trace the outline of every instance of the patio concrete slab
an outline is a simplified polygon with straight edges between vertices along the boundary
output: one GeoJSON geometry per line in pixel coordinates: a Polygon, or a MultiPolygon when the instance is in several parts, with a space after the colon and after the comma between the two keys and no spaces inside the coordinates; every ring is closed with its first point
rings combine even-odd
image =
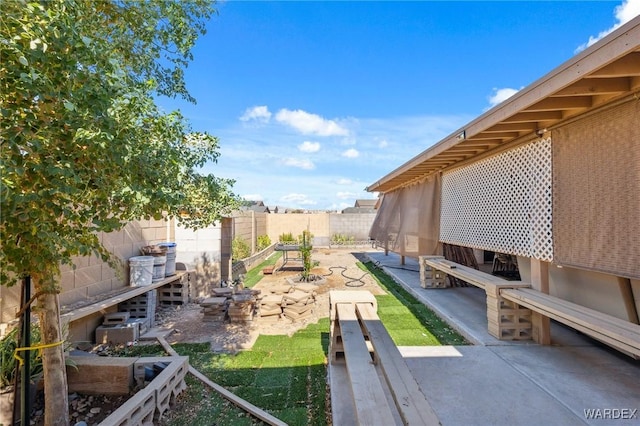
{"type": "MultiPolygon", "coordinates": [[[[443,425],[585,425],[640,425],[640,363],[573,330],[556,323],[552,323],[552,346],[540,346],[530,342],[506,342],[493,338],[487,331],[486,306],[484,291],[472,287],[428,290],[420,288],[418,263],[413,259],[406,258],[404,266],[400,264],[400,256],[393,254],[386,256],[381,252],[371,252],[366,254],[407,290],[459,330],[476,346],[400,347],[401,352],[418,383],[443,425]]],[[[330,367],[330,382],[334,424],[354,424],[353,412],[349,413],[351,391],[339,368],[330,367]]]]}
{"type": "Polygon", "coordinates": [[[585,424],[559,401],[538,386],[487,347],[477,346],[444,347],[443,348],[423,347],[419,355],[415,349],[409,354],[400,348],[410,369],[443,425],[580,425],[585,424]]]}

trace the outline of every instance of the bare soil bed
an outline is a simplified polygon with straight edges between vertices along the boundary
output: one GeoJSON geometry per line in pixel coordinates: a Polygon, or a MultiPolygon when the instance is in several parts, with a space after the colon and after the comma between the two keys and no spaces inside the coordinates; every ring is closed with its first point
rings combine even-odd
{"type": "MultiPolygon", "coordinates": [[[[370,248],[342,249],[331,249],[321,248],[313,250],[312,260],[319,263],[311,272],[324,278],[323,283],[317,285],[315,306],[312,315],[302,320],[294,321],[284,318],[274,323],[261,322],[259,316],[249,323],[207,322],[203,321],[202,309],[196,300],[184,305],[160,307],[157,312],[156,327],[167,332],[166,340],[170,343],[210,343],[212,352],[226,352],[231,353],[251,348],[260,334],[271,335],[290,335],[312,323],[317,323],[319,319],[329,317],[329,290],[367,290],[376,295],[385,294],[373,278],[355,265],[359,261],[366,261],[364,252],[377,250],[370,248]]],[[[87,426],[97,425],[127,399],[127,396],[118,397],[97,395],[70,395],[69,411],[72,425],[83,420],[87,426]]],[[[301,267],[290,261],[283,270],[278,270],[283,260],[276,262],[274,274],[266,274],[253,288],[268,294],[270,286],[286,284],[288,278],[295,278],[300,275],[301,267]]],[[[31,420],[32,425],[44,425],[42,400],[40,399],[36,404],[36,411],[31,420]]],[[[101,345],[93,348],[93,352],[100,352],[105,355],[118,348],[101,345]]],[[[157,340],[139,342],[138,344],[156,344],[157,340]]],[[[212,289],[218,283],[212,283],[212,289]]]]}
{"type": "MultiPolygon", "coordinates": [[[[324,283],[317,285],[316,296],[316,305],[311,316],[299,321],[292,321],[285,318],[275,323],[262,323],[259,317],[248,323],[208,322],[202,321],[201,308],[196,301],[185,305],[159,310],[158,321],[161,327],[173,330],[166,338],[169,343],[197,343],[210,342],[212,351],[217,352],[232,352],[251,348],[259,334],[272,335],[290,335],[312,323],[317,323],[319,319],[329,317],[329,290],[367,290],[375,294],[385,294],[373,278],[356,266],[356,262],[364,260],[364,252],[374,249],[322,249],[313,249],[312,259],[320,264],[312,270],[312,273],[325,278],[324,283]]],[[[294,278],[300,275],[300,268],[293,262],[289,262],[283,270],[277,270],[283,260],[279,260],[274,274],[266,274],[253,288],[268,294],[270,286],[286,284],[288,278],[294,278]]]]}

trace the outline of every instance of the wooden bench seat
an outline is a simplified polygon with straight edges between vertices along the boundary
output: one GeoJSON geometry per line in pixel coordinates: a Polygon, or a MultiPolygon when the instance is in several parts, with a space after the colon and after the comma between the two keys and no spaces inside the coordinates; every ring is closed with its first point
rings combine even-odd
{"type": "Polygon", "coordinates": [[[351,387],[357,423],[369,425],[439,425],[440,422],[398,349],[377,314],[377,305],[374,297],[369,291],[331,291],[330,295],[331,317],[331,364],[344,364],[351,387]]]}
{"type": "Polygon", "coordinates": [[[180,281],[187,271],[177,271],[175,275],[153,282],[149,286],[128,287],[124,287],[115,294],[104,298],[98,298],[98,300],[80,305],[65,306],[61,307],[61,320],[65,323],[69,323],[99,312],[104,314],[107,309],[147,292],[175,282],[180,281]]]}
{"type": "Polygon", "coordinates": [[[359,322],[356,313],[356,308],[354,304],[340,303],[335,306],[341,334],[347,372],[351,386],[358,425],[375,425],[386,426],[396,424],[394,417],[386,398],[385,393],[376,371],[359,322]]]}
{"type": "Polygon", "coordinates": [[[636,358],[640,358],[640,325],[635,324],[589,308],[531,289],[523,288],[516,289],[500,289],[500,296],[505,299],[511,301],[571,327],[624,352],[636,358]]]}
{"type": "Polygon", "coordinates": [[[417,383],[400,352],[385,328],[373,307],[369,304],[356,304],[357,314],[372,345],[377,360],[380,365],[404,424],[409,425],[440,425],[439,420],[417,383]]]}
{"type": "Polygon", "coordinates": [[[420,256],[420,263],[423,263],[434,269],[455,277],[460,279],[470,284],[485,290],[494,286],[507,288],[522,287],[530,287],[530,284],[520,281],[508,281],[503,278],[486,273],[473,268],[469,267],[447,260],[443,257],[439,256],[420,256]]]}

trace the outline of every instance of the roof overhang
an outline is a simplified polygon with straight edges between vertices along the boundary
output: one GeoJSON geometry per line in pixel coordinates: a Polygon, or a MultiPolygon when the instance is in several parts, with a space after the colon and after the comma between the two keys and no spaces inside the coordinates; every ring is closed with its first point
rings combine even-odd
{"type": "Polygon", "coordinates": [[[386,193],[417,182],[434,173],[524,138],[540,137],[549,130],[567,121],[616,101],[640,92],[640,15],[568,61],[447,137],[366,188],[370,192],[386,193]]]}

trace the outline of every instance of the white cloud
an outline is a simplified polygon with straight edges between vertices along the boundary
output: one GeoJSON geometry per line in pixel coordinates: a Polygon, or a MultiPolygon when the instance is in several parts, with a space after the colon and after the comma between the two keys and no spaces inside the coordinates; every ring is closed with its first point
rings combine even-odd
{"type": "Polygon", "coordinates": [[[378,143],[378,147],[381,148],[386,148],[388,145],[388,141],[386,140],[382,140],[378,143]]]}
{"type": "Polygon", "coordinates": [[[279,122],[285,124],[297,130],[303,134],[312,134],[320,136],[345,136],[349,134],[349,131],[334,121],[325,119],[316,114],[312,114],[302,110],[294,110],[282,109],[276,114],[275,119],[279,122]]]}
{"type": "Polygon", "coordinates": [[[342,156],[348,158],[355,158],[359,156],[360,154],[356,149],[352,148],[350,148],[342,153],[342,156]]]}
{"type": "Polygon", "coordinates": [[[262,195],[258,194],[246,194],[241,197],[244,199],[250,201],[263,201],[264,199],[262,195]]]}
{"type": "Polygon", "coordinates": [[[306,194],[291,193],[281,197],[280,200],[284,203],[294,203],[298,205],[314,205],[318,203],[308,198],[306,194]]]}
{"type": "Polygon", "coordinates": [[[246,109],[244,113],[239,119],[242,121],[252,121],[252,120],[264,123],[267,123],[270,119],[272,115],[267,106],[254,106],[246,109]]]}
{"type": "Polygon", "coordinates": [[[298,145],[298,149],[303,152],[311,153],[318,152],[320,149],[320,143],[317,142],[305,141],[302,144],[298,145]]]}
{"type": "Polygon", "coordinates": [[[504,88],[493,88],[493,94],[488,97],[488,100],[490,104],[490,107],[494,107],[512,96],[517,93],[520,89],[504,88]]]}
{"type": "Polygon", "coordinates": [[[307,159],[285,158],[281,162],[286,166],[288,166],[295,167],[307,170],[311,170],[315,168],[315,166],[313,162],[307,159]]]}
{"type": "Polygon", "coordinates": [[[632,19],[640,14],[640,0],[624,0],[621,4],[615,7],[614,14],[616,21],[612,27],[599,33],[598,36],[590,36],[588,41],[577,48],[575,52],[577,54],[595,43],[632,19]]]}
{"type": "Polygon", "coordinates": [[[335,182],[339,185],[349,185],[353,184],[353,181],[350,179],[344,178],[340,178],[342,179],[339,179],[335,182]]]}
{"type": "Polygon", "coordinates": [[[349,192],[337,192],[336,195],[337,198],[342,200],[347,199],[353,198],[353,199],[357,198],[358,194],[357,193],[349,192]]]}

